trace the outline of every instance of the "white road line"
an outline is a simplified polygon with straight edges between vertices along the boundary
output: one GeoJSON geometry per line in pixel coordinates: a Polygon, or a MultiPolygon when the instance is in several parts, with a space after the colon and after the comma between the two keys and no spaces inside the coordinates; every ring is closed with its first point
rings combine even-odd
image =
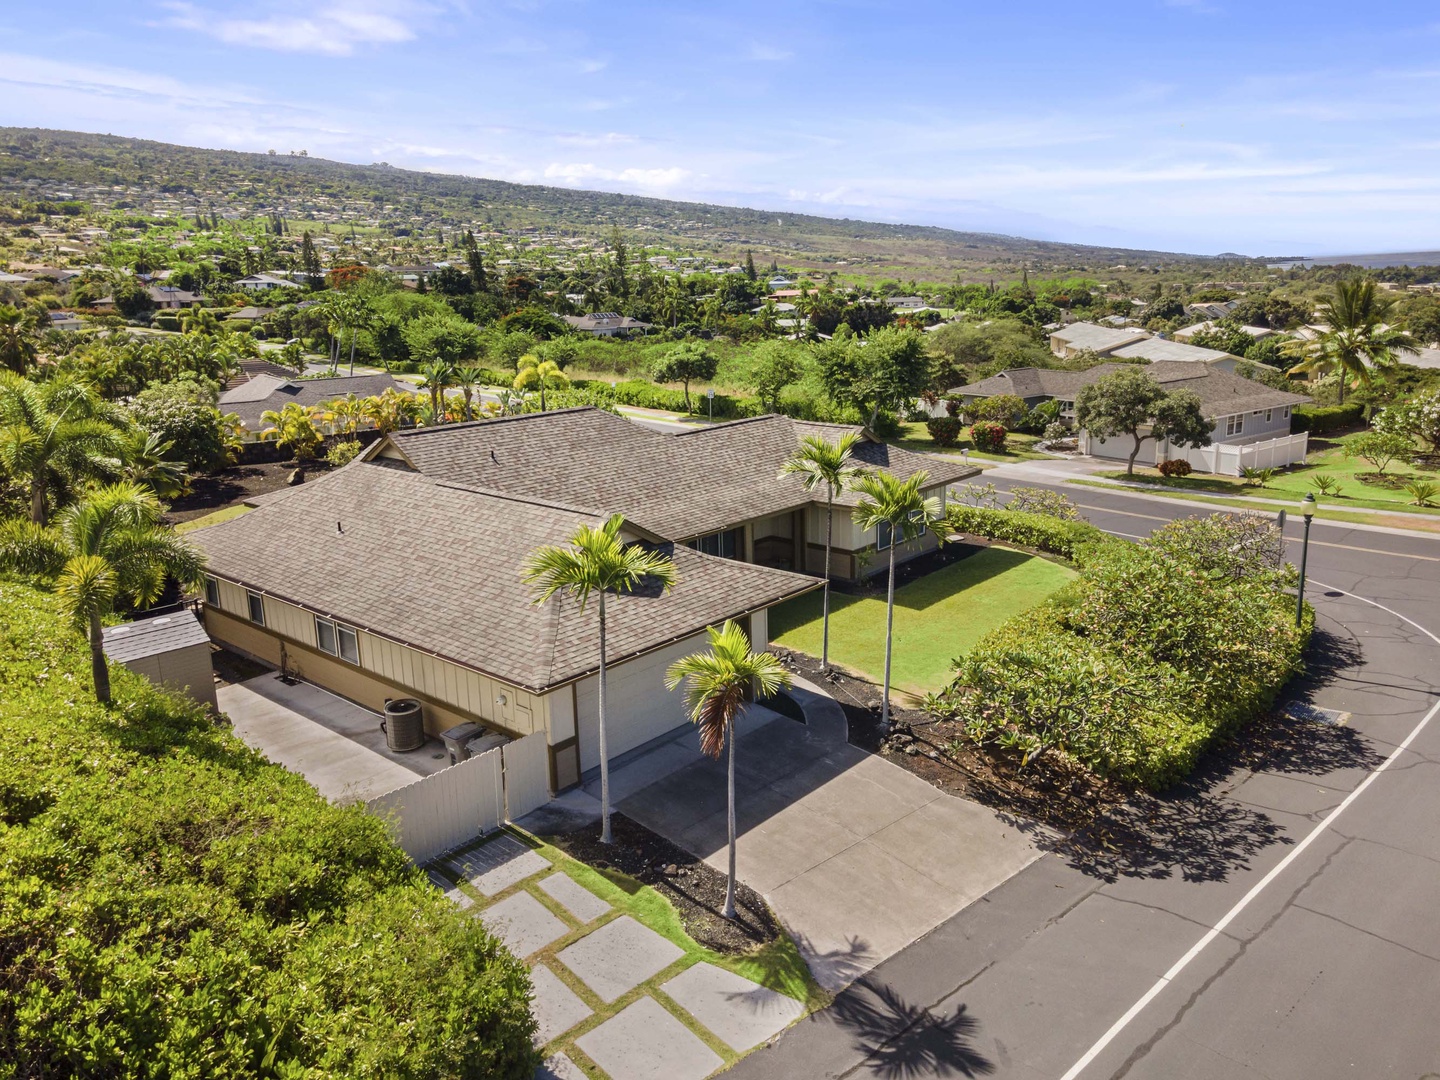
{"type": "MultiPolygon", "coordinates": [[[[1060,1079],[1075,1080],[1135,1018],[1153,1000],[1258,896],[1296,860],[1317,838],[1327,831],[1348,807],[1385,771],[1400,757],[1440,711],[1440,699],[1431,708],[1385,761],[1375,769],[1330,813],[1238,902],[1133,1005],[1101,1037],[1060,1079]]],[[[1312,578],[1312,583],[1388,612],[1418,630],[1440,646],[1440,637],[1406,616],[1372,600],[1327,585],[1312,578]]]]}

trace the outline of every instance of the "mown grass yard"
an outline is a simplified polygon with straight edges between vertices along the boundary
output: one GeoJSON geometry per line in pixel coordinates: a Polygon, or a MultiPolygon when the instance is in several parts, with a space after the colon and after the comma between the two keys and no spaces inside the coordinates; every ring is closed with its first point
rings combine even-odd
{"type": "MultiPolygon", "coordinates": [[[[967,651],[984,635],[1015,614],[1035,606],[1073,578],[1075,572],[1057,563],[1000,546],[989,548],[897,588],[891,685],[896,689],[916,696],[940,690],[952,678],[952,661],[967,651]]],[[[858,597],[832,590],[830,654],[833,663],[877,683],[883,680],[886,608],[881,575],[878,595],[858,597]]],[[[818,657],[822,654],[821,595],[817,590],[771,610],[770,636],[777,645],[818,657]]]]}
{"type": "Polygon", "coordinates": [[[901,436],[891,441],[905,449],[921,453],[934,453],[959,456],[968,449],[971,459],[993,461],[1048,460],[1047,455],[1033,451],[1034,445],[1041,440],[1038,436],[1013,432],[1008,435],[1005,452],[989,453],[976,450],[971,440],[968,425],[962,428],[959,439],[954,447],[938,447],[932,439],[924,422],[907,422],[902,425],[901,436]]]}

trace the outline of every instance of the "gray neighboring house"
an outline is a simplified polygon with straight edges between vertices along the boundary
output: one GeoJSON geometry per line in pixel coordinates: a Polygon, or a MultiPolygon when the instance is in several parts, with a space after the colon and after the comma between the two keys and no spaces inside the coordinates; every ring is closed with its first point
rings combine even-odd
{"type": "MultiPolygon", "coordinates": [[[[1196,471],[1237,475],[1243,466],[1279,467],[1304,461],[1309,439],[1305,433],[1291,435],[1291,408],[1311,401],[1304,395],[1274,389],[1212,364],[1184,360],[1155,362],[1140,368],[1156,379],[1167,391],[1184,388],[1194,391],[1201,399],[1203,416],[1212,421],[1212,448],[1187,449],[1149,440],[1144,442],[1136,463],[1149,466],[1171,458],[1186,458],[1196,471]]],[[[1081,389],[1109,374],[1133,366],[1109,362],[1076,373],[1029,368],[1017,369],[949,391],[947,395],[971,402],[1009,392],[1022,397],[1032,407],[1046,400],[1059,400],[1062,421],[1074,425],[1074,402],[1081,389]]],[[[1099,457],[1126,460],[1134,446],[1126,435],[1110,440],[1095,439],[1080,431],[1081,451],[1099,457]]]]}
{"type": "Polygon", "coordinates": [[[652,328],[653,324],[648,323],[612,312],[601,312],[578,316],[563,315],[559,317],[577,332],[597,337],[624,337],[634,333],[644,334],[652,328]]]}
{"type": "Polygon", "coordinates": [[[274,288],[289,289],[298,289],[303,288],[297,282],[271,274],[261,273],[239,278],[234,283],[234,287],[248,291],[261,291],[274,288]]]}
{"type": "Polygon", "coordinates": [[[351,394],[359,398],[377,396],[387,389],[408,390],[387,374],[340,376],[328,378],[302,379],[262,372],[220,394],[217,406],[221,414],[236,414],[245,428],[244,441],[258,441],[266,425],[261,418],[266,411],[281,411],[287,403],[295,403],[304,406],[319,406],[325,402],[351,394]]]}
{"type": "MultiPolygon", "coordinates": [[[[410,469],[434,479],[508,494],[619,513],[650,533],[706,553],[786,570],[824,571],[825,492],[806,490],[798,478],[778,474],[804,437],[818,435],[832,442],[850,432],[862,437],[854,452],[856,464],[885,470],[903,479],[923,470],[929,475],[923,493],[944,500],[950,485],[978,474],[979,470],[955,459],[920,455],[887,444],[857,426],[810,423],[775,414],[672,433],[657,431],[596,408],[584,407],[484,421],[395,431],[366,450],[364,458],[410,469]]],[[[846,491],[835,502],[832,572],[836,578],[859,579],[884,569],[890,537],[856,527],[849,512],[859,498],[846,491]]],[[[896,558],[908,559],[934,548],[936,540],[930,535],[900,547],[896,558]]]]}
{"type": "Polygon", "coordinates": [[[1151,336],[1147,331],[1135,328],[1116,328],[1085,322],[1075,322],[1050,333],[1050,345],[1052,353],[1064,359],[1072,358],[1082,352],[1089,351],[1103,356],[1116,349],[1147,339],[1151,336]]]}

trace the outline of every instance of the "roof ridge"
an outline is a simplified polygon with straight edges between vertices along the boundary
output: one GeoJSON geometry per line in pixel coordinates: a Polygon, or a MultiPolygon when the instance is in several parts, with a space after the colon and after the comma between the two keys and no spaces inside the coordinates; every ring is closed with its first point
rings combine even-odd
{"type": "Polygon", "coordinates": [[[393,436],[402,435],[407,438],[509,423],[559,415],[603,411],[592,405],[582,405],[533,413],[524,413],[485,419],[399,429],[389,434],[393,436]]]}

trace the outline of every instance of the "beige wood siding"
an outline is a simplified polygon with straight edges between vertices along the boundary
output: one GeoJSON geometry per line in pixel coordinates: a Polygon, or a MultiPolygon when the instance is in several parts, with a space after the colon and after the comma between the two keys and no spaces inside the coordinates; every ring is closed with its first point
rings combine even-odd
{"type": "Polygon", "coordinates": [[[219,593],[220,609],[224,611],[244,618],[248,617],[248,612],[246,590],[231,582],[221,579],[217,579],[219,593]]]}
{"type": "Polygon", "coordinates": [[[266,595],[263,599],[266,627],[289,640],[313,647],[317,644],[313,614],[295,606],[266,595]]]}
{"type": "MultiPolygon", "coordinates": [[[[675,660],[704,649],[709,641],[706,635],[701,633],[609,669],[607,673],[607,743],[611,759],[688,722],[680,690],[665,691],[664,670],[675,660]]],[[[598,766],[598,678],[590,675],[575,686],[581,770],[587,771],[598,766]]]]}
{"type": "Polygon", "coordinates": [[[124,663],[125,667],[148,678],[153,682],[179,692],[199,702],[217,707],[210,647],[205,644],[198,644],[158,655],[140,658],[124,663]]]}
{"type": "Polygon", "coordinates": [[[750,617],[751,623],[751,631],[752,649],[764,649],[769,645],[768,628],[768,609],[762,609],[751,613],[750,617]]]}

